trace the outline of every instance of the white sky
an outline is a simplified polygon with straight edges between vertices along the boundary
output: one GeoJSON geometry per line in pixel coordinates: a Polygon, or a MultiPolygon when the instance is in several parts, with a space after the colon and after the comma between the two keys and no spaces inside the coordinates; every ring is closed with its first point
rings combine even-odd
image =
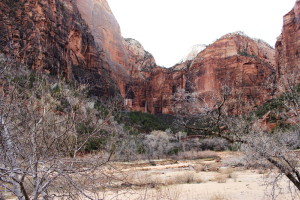
{"type": "Polygon", "coordinates": [[[274,47],[277,37],[281,33],[283,16],[291,10],[297,0],[107,0],[120,25],[123,37],[128,37],[136,39],[141,42],[145,49],[151,53],[155,57],[157,64],[167,67],[171,67],[183,58],[190,47],[196,44],[209,44],[227,33],[238,31],[242,31],[249,36],[262,39],[274,47]]]}

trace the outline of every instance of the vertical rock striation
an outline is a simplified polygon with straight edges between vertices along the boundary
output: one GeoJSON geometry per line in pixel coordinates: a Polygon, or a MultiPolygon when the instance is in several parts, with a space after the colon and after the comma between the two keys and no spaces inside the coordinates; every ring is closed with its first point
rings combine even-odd
{"type": "MultiPolygon", "coordinates": [[[[193,96],[199,101],[189,103],[200,112],[203,107],[211,109],[224,96],[224,92],[228,94],[228,110],[234,113],[239,113],[262,103],[273,95],[273,90],[270,86],[275,80],[275,68],[274,49],[260,40],[254,40],[240,33],[229,34],[224,36],[203,50],[188,57],[186,61],[168,69],[157,66],[153,57],[139,42],[133,39],[124,39],[121,35],[120,27],[106,1],[106,0],[21,0],[16,1],[2,0],[0,4],[0,51],[12,56],[36,70],[60,76],[90,84],[92,94],[99,96],[110,96],[118,92],[125,98],[125,105],[128,109],[153,113],[173,114],[176,107],[184,107],[176,99],[183,97],[189,102],[193,96]]],[[[282,74],[288,67],[297,68],[300,63],[298,54],[299,44],[299,0],[294,9],[285,18],[284,31],[276,46],[277,66],[278,73],[282,74]]]]}
{"type": "Polygon", "coordinates": [[[276,62],[277,72],[280,78],[284,78],[287,74],[294,74],[299,77],[298,73],[300,69],[300,1],[297,0],[293,9],[283,17],[283,26],[281,35],[278,38],[276,44],[276,62]]]}
{"type": "Polygon", "coordinates": [[[42,71],[55,75],[63,76],[69,79],[73,79],[90,84],[94,94],[99,96],[106,95],[112,95],[117,91],[114,86],[114,81],[109,77],[110,72],[108,67],[109,63],[105,62],[104,56],[101,50],[101,46],[96,45],[94,38],[84,20],[83,21],[77,7],[73,1],[57,0],[20,0],[16,1],[6,0],[0,1],[0,44],[1,52],[10,55],[35,70],[42,71]]]}
{"type": "Polygon", "coordinates": [[[187,66],[181,67],[175,66],[169,69],[157,67],[148,72],[141,72],[147,78],[143,81],[135,79],[135,83],[127,98],[132,109],[154,113],[172,114],[174,111],[174,106],[180,106],[177,101],[178,97],[185,95],[189,98],[197,98],[197,101],[192,101],[190,106],[196,108],[195,110],[199,112],[203,111],[203,108],[210,109],[214,108],[215,104],[223,99],[225,89],[228,94],[228,110],[233,113],[240,113],[249,110],[255,106],[261,104],[272,97],[274,91],[271,85],[276,79],[274,49],[263,41],[252,39],[240,33],[232,33],[224,36],[203,50],[189,63],[182,63],[187,66]]]}

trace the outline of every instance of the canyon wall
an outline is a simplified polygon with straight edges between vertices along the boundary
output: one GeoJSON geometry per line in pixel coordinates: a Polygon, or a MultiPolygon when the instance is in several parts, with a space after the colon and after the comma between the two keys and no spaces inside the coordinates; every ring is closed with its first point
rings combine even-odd
{"type": "Polygon", "coordinates": [[[271,87],[276,80],[274,49],[263,41],[251,39],[247,36],[240,33],[232,33],[224,36],[203,50],[190,62],[181,63],[184,67],[178,68],[178,65],[168,69],[159,67],[155,67],[149,72],[142,72],[148,78],[142,81],[135,78],[129,92],[131,95],[126,97],[126,101],[130,103],[129,106],[132,110],[136,110],[154,113],[174,114],[174,110],[186,109],[190,114],[200,112],[206,109],[211,109],[227,95],[227,110],[233,113],[245,112],[271,98],[275,89],[271,87]]]}
{"type": "Polygon", "coordinates": [[[120,93],[123,97],[127,96],[125,90],[132,78],[135,77],[143,80],[144,78],[140,71],[147,71],[156,66],[154,58],[150,53],[145,51],[140,43],[132,39],[123,39],[118,22],[116,20],[106,0],[78,0],[74,1],[54,0],[24,0],[16,1],[4,0],[0,2],[0,44],[1,52],[11,56],[35,70],[58,76],[62,76],[70,80],[76,80],[90,85],[90,90],[93,95],[100,96],[110,96],[120,93]]]}
{"type": "Polygon", "coordinates": [[[122,37],[119,25],[112,12],[106,0],[76,0],[75,2],[82,17],[87,24],[91,32],[95,39],[96,44],[98,45],[105,56],[104,57],[105,61],[109,64],[110,75],[115,81],[122,96],[125,97],[129,95],[128,91],[133,79],[138,79],[135,81],[143,81],[145,78],[141,72],[150,70],[156,66],[155,60],[149,52],[145,51],[142,45],[138,41],[129,38],[125,39],[122,37]]]}
{"type": "Polygon", "coordinates": [[[250,109],[261,104],[272,97],[274,90],[270,86],[276,81],[274,49],[266,43],[260,40],[253,39],[241,33],[226,34],[197,55],[189,69],[190,75],[188,79],[190,82],[190,90],[197,93],[202,100],[210,107],[214,106],[218,101],[220,102],[227,95],[227,108],[230,112],[239,113],[250,109]]]}
{"type": "Polygon", "coordinates": [[[278,76],[282,79],[288,76],[296,76],[297,79],[299,79],[300,61],[300,0],[297,0],[293,9],[283,17],[283,25],[282,32],[278,39],[276,43],[276,64],[278,76]]]}
{"type": "Polygon", "coordinates": [[[102,50],[102,46],[95,43],[94,36],[90,31],[73,1],[57,0],[20,0],[18,1],[4,0],[0,2],[0,46],[1,52],[11,56],[35,70],[59,76],[63,76],[70,80],[76,79],[78,81],[90,84],[91,91],[94,95],[101,96],[107,96],[115,95],[118,91],[113,80],[110,75],[109,65],[102,50]]]}
{"type": "Polygon", "coordinates": [[[130,110],[154,113],[174,114],[175,110],[186,109],[190,112],[198,112],[214,108],[225,96],[228,103],[227,109],[234,114],[249,110],[271,98],[274,93],[274,85],[277,77],[287,73],[289,69],[297,70],[300,63],[298,52],[300,41],[299,25],[300,1],[297,1],[294,9],[284,17],[283,32],[276,44],[276,60],[274,49],[263,41],[252,39],[241,33],[227,34],[197,54],[193,53],[188,59],[171,68],[164,68],[157,66],[153,57],[139,42],[133,39],[124,39],[121,34],[120,28],[106,0],[76,0],[72,1],[54,0],[22,0],[18,1],[2,0],[0,4],[0,42],[1,52],[12,56],[33,69],[47,73],[90,84],[92,94],[99,96],[109,96],[120,93],[124,99],[125,107],[130,110]]]}

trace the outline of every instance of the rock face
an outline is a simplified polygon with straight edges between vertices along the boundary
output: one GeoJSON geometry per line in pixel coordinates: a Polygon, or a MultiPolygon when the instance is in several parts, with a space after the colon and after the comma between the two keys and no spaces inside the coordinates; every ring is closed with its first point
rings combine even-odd
{"type": "Polygon", "coordinates": [[[141,44],[135,40],[129,39],[124,40],[121,35],[120,28],[106,1],[107,0],[78,0],[74,1],[54,0],[24,0],[16,1],[4,0],[0,2],[0,50],[1,52],[14,57],[18,60],[26,64],[35,70],[44,71],[53,75],[63,76],[69,79],[75,79],[82,82],[90,84],[92,94],[99,96],[113,95],[120,92],[124,98],[126,95],[125,89],[129,85],[133,77],[143,80],[144,78],[140,71],[149,71],[152,67],[156,66],[155,61],[152,55],[144,50],[141,44]]]}
{"type": "Polygon", "coordinates": [[[131,67],[132,68],[138,72],[134,73],[133,74],[133,75],[140,74],[139,72],[150,71],[155,67],[157,66],[154,57],[149,52],[145,50],[141,43],[134,39],[130,38],[126,38],[123,43],[127,51],[128,56],[131,67]]]}
{"type": "Polygon", "coordinates": [[[191,74],[190,83],[191,90],[198,93],[203,100],[211,107],[227,93],[229,94],[228,101],[232,101],[231,105],[227,108],[231,111],[238,113],[243,110],[248,106],[252,107],[260,104],[271,97],[273,90],[268,86],[275,81],[274,54],[274,49],[270,46],[262,41],[258,40],[254,40],[241,33],[232,33],[222,37],[199,54],[194,60],[190,69],[191,74]],[[197,74],[197,76],[193,76],[193,74],[197,74]]]}
{"type": "Polygon", "coordinates": [[[125,97],[128,95],[128,91],[133,79],[137,79],[141,81],[145,79],[144,75],[140,72],[145,71],[149,71],[156,66],[155,60],[149,52],[145,51],[142,45],[137,41],[133,39],[124,39],[121,35],[120,27],[113,14],[106,0],[76,0],[75,2],[82,17],[87,24],[91,32],[95,39],[96,44],[100,47],[102,52],[105,56],[103,58],[109,65],[110,75],[115,81],[122,96],[125,97]]]}
{"type": "Polygon", "coordinates": [[[168,69],[158,67],[154,68],[151,72],[147,72],[147,79],[141,83],[136,82],[132,88],[131,95],[127,97],[127,101],[131,102],[131,109],[138,110],[154,113],[159,113],[172,114],[176,107],[181,108],[183,105],[178,105],[178,98],[187,98],[187,100],[198,99],[188,104],[184,105],[187,110],[197,112],[203,111],[204,108],[209,109],[213,108],[218,101],[222,101],[225,93],[229,102],[227,109],[233,113],[239,113],[248,110],[270,98],[274,92],[269,86],[274,82],[276,77],[274,64],[275,62],[274,56],[275,52],[272,47],[260,40],[254,40],[240,33],[236,33],[226,35],[221,38],[198,54],[195,59],[184,67],[178,69],[178,66],[168,69]],[[249,106],[249,109],[244,108],[249,106]]]}
{"type": "Polygon", "coordinates": [[[11,55],[18,60],[39,71],[45,71],[54,75],[62,75],[69,79],[74,79],[91,84],[91,90],[94,94],[99,96],[112,95],[117,91],[114,82],[109,75],[110,74],[108,65],[101,50],[101,45],[97,45],[94,40],[94,36],[90,33],[89,28],[81,17],[76,5],[73,1],[57,0],[20,0],[18,1],[4,0],[0,2],[0,48],[2,53],[11,55]]]}
{"type": "MultiPolygon", "coordinates": [[[[122,39],[120,28],[109,7],[106,0],[76,0],[72,1],[58,0],[21,0],[17,1],[3,0],[0,3],[0,52],[10,55],[34,69],[56,75],[61,75],[67,78],[90,84],[92,94],[99,96],[109,96],[119,93],[124,97],[126,109],[146,112],[172,114],[175,108],[198,112],[206,108],[211,109],[226,94],[226,100],[230,102],[228,108],[232,113],[238,113],[249,105],[250,108],[268,99],[272,94],[272,88],[268,87],[270,82],[274,81],[275,74],[274,63],[274,50],[264,42],[252,39],[240,33],[230,34],[221,38],[203,50],[187,57],[186,61],[168,69],[157,66],[153,57],[149,52],[145,51],[142,45],[136,39],[122,39]]],[[[277,42],[278,56],[285,57],[291,53],[298,53],[289,44],[298,45],[298,28],[295,24],[298,19],[298,1],[295,8],[286,21],[287,33],[283,33],[281,43],[277,42]]],[[[298,65],[299,58],[295,57],[292,61],[287,60],[286,65],[298,65]]]]}
{"type": "Polygon", "coordinates": [[[131,94],[126,96],[126,103],[129,109],[137,111],[141,111],[156,114],[160,113],[169,114],[173,114],[173,108],[172,104],[173,100],[173,96],[176,92],[176,87],[180,88],[184,88],[183,84],[185,84],[185,78],[184,71],[179,70],[175,71],[171,68],[167,69],[168,68],[155,67],[150,71],[146,71],[142,72],[145,78],[146,79],[133,79],[130,87],[127,87],[127,94],[131,94]]]}
{"type": "Polygon", "coordinates": [[[126,50],[124,47],[120,29],[119,25],[114,16],[106,0],[76,0],[76,4],[82,17],[88,25],[90,29],[92,34],[94,37],[97,44],[101,47],[104,52],[108,54],[112,61],[119,64],[124,66],[128,65],[128,61],[126,55],[126,50]]]}
{"type": "Polygon", "coordinates": [[[199,45],[195,45],[191,47],[187,54],[182,60],[181,62],[191,61],[194,60],[197,55],[208,46],[203,44],[197,44],[199,45]]]}
{"type": "MultiPolygon", "coordinates": [[[[276,65],[278,74],[280,78],[288,74],[294,73],[298,73],[300,68],[300,1],[297,0],[293,9],[289,13],[285,15],[283,19],[283,23],[282,34],[278,38],[276,45],[276,65]]],[[[298,76],[299,79],[299,75],[298,76]]]]}

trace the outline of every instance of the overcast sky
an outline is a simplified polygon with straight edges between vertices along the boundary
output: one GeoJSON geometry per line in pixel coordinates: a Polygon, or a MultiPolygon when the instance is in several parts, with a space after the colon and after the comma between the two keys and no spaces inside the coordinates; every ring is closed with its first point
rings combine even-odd
{"type": "Polygon", "coordinates": [[[145,49],[154,55],[157,64],[167,67],[171,67],[183,58],[190,47],[196,44],[210,44],[221,36],[231,32],[242,31],[249,36],[262,39],[274,47],[277,37],[281,33],[283,16],[291,10],[297,0],[107,0],[120,25],[123,37],[128,37],[136,39],[141,42],[145,49]]]}

